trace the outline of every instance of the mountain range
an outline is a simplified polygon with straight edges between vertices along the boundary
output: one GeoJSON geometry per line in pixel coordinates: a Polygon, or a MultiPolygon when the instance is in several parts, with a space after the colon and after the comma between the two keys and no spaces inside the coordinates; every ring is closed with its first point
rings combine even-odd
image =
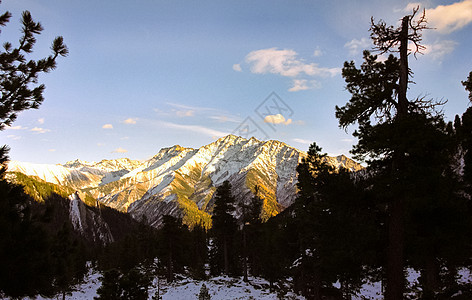
{"type": "MultiPolygon", "coordinates": [[[[254,195],[256,184],[259,188],[259,196],[264,200],[262,218],[266,219],[277,214],[294,202],[296,196],[297,166],[306,153],[281,142],[273,140],[261,141],[254,138],[247,139],[233,135],[229,135],[197,149],[182,147],[178,145],[162,149],[150,159],[141,161],[124,158],[112,160],[103,160],[97,163],[78,160],[56,165],[36,164],[14,161],[9,162],[10,179],[19,181],[18,176],[29,178],[51,185],[53,189],[69,195],[71,202],[78,207],[76,201],[80,199],[89,205],[96,206],[104,205],[129,214],[138,220],[145,218],[149,224],[157,227],[161,224],[163,215],[169,214],[180,218],[190,226],[201,223],[207,227],[211,226],[211,217],[213,202],[213,196],[217,186],[227,180],[231,183],[237,202],[241,203],[249,200],[254,195]]],[[[338,168],[343,167],[353,171],[361,170],[362,166],[343,155],[327,158],[328,163],[338,168]]]]}

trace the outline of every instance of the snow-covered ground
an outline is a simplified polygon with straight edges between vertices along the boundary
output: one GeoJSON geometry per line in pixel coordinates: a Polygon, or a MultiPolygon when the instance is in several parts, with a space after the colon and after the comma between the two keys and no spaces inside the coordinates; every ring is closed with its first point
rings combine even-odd
{"type": "MultiPolygon", "coordinates": [[[[240,278],[235,278],[224,276],[219,276],[203,281],[195,280],[188,278],[184,278],[168,285],[163,278],[160,282],[160,293],[163,300],[186,300],[197,299],[203,284],[207,287],[212,300],[243,299],[262,299],[264,300],[279,299],[276,292],[271,292],[269,288],[269,282],[263,279],[250,277],[250,282],[246,283],[240,278]]],[[[87,277],[85,283],[79,286],[76,291],[67,297],[67,299],[92,299],[97,296],[96,290],[101,286],[100,279],[101,275],[97,272],[91,272],[87,277]]],[[[383,299],[381,291],[381,283],[377,283],[365,284],[361,290],[360,296],[353,299],[360,299],[379,300],[383,299]]],[[[472,275],[470,270],[464,269],[459,271],[461,283],[472,283],[472,275]]],[[[412,284],[417,283],[419,273],[410,270],[408,276],[408,281],[412,284]]],[[[282,299],[293,299],[302,300],[306,298],[297,295],[292,292],[287,292],[282,299]]],[[[157,282],[155,279],[149,291],[149,300],[157,292],[157,282]]],[[[39,297],[35,299],[45,300],[50,298],[39,297]]]]}
{"type": "MultiPolygon", "coordinates": [[[[185,278],[176,282],[171,284],[167,284],[164,279],[160,279],[160,293],[163,300],[186,300],[197,299],[203,284],[207,287],[212,300],[245,299],[257,299],[268,300],[277,299],[277,292],[271,292],[269,288],[269,282],[260,278],[251,278],[249,283],[244,282],[241,278],[233,278],[225,276],[219,276],[203,281],[194,280],[189,278],[185,278]]],[[[97,271],[87,275],[86,282],[78,287],[76,291],[66,297],[68,299],[85,299],[90,300],[97,296],[96,290],[101,286],[100,279],[100,275],[97,271]]],[[[157,291],[157,281],[154,279],[153,286],[149,291],[149,295],[148,299],[152,299],[157,291]]],[[[284,299],[293,299],[302,300],[306,298],[290,292],[286,294],[284,299]]],[[[38,297],[37,300],[48,300],[52,298],[38,297]]]]}

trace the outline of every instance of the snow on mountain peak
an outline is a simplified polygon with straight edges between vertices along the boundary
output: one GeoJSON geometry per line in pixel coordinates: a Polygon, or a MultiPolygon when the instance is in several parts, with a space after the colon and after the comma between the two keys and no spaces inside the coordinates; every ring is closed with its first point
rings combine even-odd
{"type": "MultiPolygon", "coordinates": [[[[104,204],[122,211],[127,211],[140,220],[145,215],[151,223],[158,226],[163,214],[170,214],[182,218],[189,224],[202,221],[209,222],[212,209],[212,197],[216,187],[228,179],[233,187],[233,193],[240,202],[251,197],[256,185],[260,187],[261,195],[264,199],[264,214],[268,217],[276,214],[291,204],[296,196],[297,173],[296,168],[301,159],[306,153],[277,140],[261,141],[255,138],[246,139],[235,135],[228,135],[197,149],[187,148],[177,145],[161,149],[156,155],[145,161],[137,161],[126,158],[111,160],[103,160],[98,163],[75,160],[62,165],[40,165],[12,162],[10,170],[36,176],[46,181],[71,187],[77,190],[84,190],[104,204]]],[[[355,172],[360,165],[344,156],[327,157],[328,162],[336,167],[343,166],[355,172]]]]}

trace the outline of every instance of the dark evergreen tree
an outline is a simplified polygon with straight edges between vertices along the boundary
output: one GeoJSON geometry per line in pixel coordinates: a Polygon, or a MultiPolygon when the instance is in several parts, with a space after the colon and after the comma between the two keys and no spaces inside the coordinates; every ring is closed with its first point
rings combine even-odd
{"type": "Polygon", "coordinates": [[[223,273],[227,275],[234,274],[237,268],[237,254],[234,247],[235,235],[237,231],[237,226],[235,217],[233,216],[235,208],[234,206],[235,200],[231,192],[231,184],[227,181],[226,181],[216,189],[215,196],[215,202],[213,210],[211,235],[213,239],[213,242],[211,251],[211,270],[213,274],[218,274],[223,273]]]}
{"type": "Polygon", "coordinates": [[[193,228],[189,233],[189,238],[190,246],[192,250],[188,259],[188,262],[193,278],[201,280],[206,278],[206,273],[205,266],[208,261],[207,233],[202,223],[200,223],[193,228]]]}
{"type": "Polygon", "coordinates": [[[104,272],[101,278],[101,286],[97,290],[97,294],[98,296],[93,299],[108,300],[112,300],[121,299],[122,295],[122,288],[120,285],[121,273],[116,269],[111,269],[104,272]]]}
{"type": "Polygon", "coordinates": [[[376,25],[372,19],[371,36],[376,48],[382,52],[398,51],[400,55],[399,60],[391,54],[385,62],[380,62],[366,51],[364,55],[364,62],[359,70],[352,63],[346,62],[343,69],[343,76],[347,83],[347,89],[353,95],[348,104],[342,108],[336,107],[336,113],[340,126],[344,128],[353,123],[358,122],[359,128],[355,133],[359,141],[353,152],[361,156],[370,157],[372,161],[371,166],[378,162],[382,164],[381,170],[389,173],[391,189],[395,191],[386,202],[388,210],[388,239],[386,277],[387,288],[385,294],[386,300],[402,299],[404,288],[404,205],[409,195],[403,188],[404,184],[410,184],[403,180],[403,173],[409,167],[405,159],[408,155],[406,137],[410,133],[414,134],[416,129],[409,126],[409,116],[416,111],[422,111],[434,107],[434,103],[419,99],[412,101],[407,100],[407,87],[411,73],[408,67],[408,42],[416,44],[415,54],[424,48],[421,44],[421,30],[427,28],[424,13],[419,19],[415,20],[417,9],[411,15],[405,16],[399,29],[388,25],[381,21],[376,25]],[[377,122],[372,124],[372,118],[377,122]]]}
{"type": "Polygon", "coordinates": [[[260,254],[259,258],[260,272],[263,277],[269,281],[271,290],[275,289],[275,283],[282,279],[288,275],[288,270],[292,261],[293,255],[290,255],[289,247],[292,243],[288,239],[294,236],[289,234],[284,230],[285,220],[278,218],[271,218],[265,223],[264,223],[260,232],[259,241],[259,245],[258,249],[260,254]]]}
{"type": "Polygon", "coordinates": [[[57,233],[52,242],[52,247],[51,251],[52,259],[52,265],[54,269],[54,278],[53,285],[56,291],[62,294],[62,298],[65,299],[67,294],[68,294],[72,291],[74,286],[82,282],[87,270],[86,265],[86,260],[85,251],[79,239],[75,237],[70,222],[64,222],[64,223],[57,233]]]}
{"type": "Polygon", "coordinates": [[[173,282],[175,273],[182,270],[184,265],[188,265],[186,258],[185,251],[188,251],[188,228],[182,224],[182,220],[166,214],[163,218],[163,226],[160,230],[160,236],[159,240],[160,242],[159,255],[166,269],[167,282],[173,282]]]}
{"type": "Polygon", "coordinates": [[[54,291],[51,286],[51,282],[53,279],[53,273],[51,267],[51,258],[49,250],[50,246],[50,237],[45,229],[33,220],[30,207],[33,200],[23,192],[22,187],[8,182],[4,179],[3,174],[0,183],[0,273],[0,290],[7,295],[11,297],[16,297],[33,296],[41,292],[47,295],[52,295],[54,291]]]}
{"type": "Polygon", "coordinates": [[[462,83],[465,88],[469,93],[468,99],[472,102],[472,71],[471,71],[468,76],[467,80],[463,81],[462,82],[462,83]]]}
{"type": "Polygon", "coordinates": [[[123,273],[116,269],[111,269],[107,271],[103,272],[103,276],[101,278],[101,285],[96,292],[98,296],[93,299],[108,300],[132,299],[141,300],[148,299],[148,290],[151,283],[150,277],[135,268],[123,273]]]}
{"type": "Polygon", "coordinates": [[[202,284],[198,298],[198,300],[210,300],[211,298],[209,291],[205,284],[202,284]]]}
{"type": "MultiPolygon", "coordinates": [[[[44,84],[37,85],[39,74],[49,72],[56,68],[56,58],[59,56],[66,56],[68,53],[68,48],[64,45],[62,36],[57,37],[53,42],[51,48],[53,52],[50,56],[37,60],[32,59],[28,60],[27,56],[31,54],[36,41],[36,36],[40,34],[43,29],[42,25],[38,22],[34,21],[29,11],[24,11],[22,15],[22,34],[19,40],[19,44],[16,48],[9,42],[3,43],[3,49],[0,53],[0,130],[10,125],[17,118],[17,113],[26,109],[36,109],[44,101],[43,92],[45,88],[44,84]]],[[[6,26],[11,17],[11,13],[7,11],[0,16],[0,26],[6,26]]]]}
{"type": "MultiPolygon", "coordinates": [[[[0,246],[0,290],[10,297],[34,296],[38,293],[51,294],[52,271],[50,267],[49,242],[49,236],[45,230],[31,219],[30,206],[32,199],[24,194],[23,189],[19,186],[6,182],[4,178],[6,166],[8,147],[4,146],[0,148],[0,246]]],[[[56,66],[56,57],[67,55],[68,51],[61,36],[54,40],[51,48],[53,52],[49,57],[37,60],[27,58],[32,52],[37,36],[43,29],[40,23],[34,22],[29,12],[25,11],[22,16],[22,28],[18,46],[14,47],[12,43],[6,41],[0,54],[0,131],[11,124],[16,118],[18,112],[32,108],[38,108],[43,100],[44,85],[38,83],[39,74],[53,70],[56,66]]],[[[11,17],[10,11],[0,15],[0,27],[6,26],[11,17]]]]}
{"type": "Polygon", "coordinates": [[[123,299],[148,300],[148,290],[151,283],[151,279],[145,274],[138,270],[137,268],[132,269],[121,277],[120,284],[123,291],[122,298],[123,299]]]}
{"type": "Polygon", "coordinates": [[[248,204],[243,204],[241,220],[243,224],[242,231],[242,264],[244,280],[248,281],[249,264],[250,266],[252,275],[256,275],[259,274],[259,254],[260,243],[257,242],[260,235],[261,215],[263,204],[263,199],[260,198],[259,193],[259,186],[256,185],[254,189],[254,194],[248,204]]]}

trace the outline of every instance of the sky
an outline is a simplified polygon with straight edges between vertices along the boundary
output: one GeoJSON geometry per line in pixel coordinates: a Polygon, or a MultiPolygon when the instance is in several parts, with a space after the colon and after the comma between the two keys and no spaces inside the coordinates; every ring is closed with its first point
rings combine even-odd
{"type": "Polygon", "coordinates": [[[57,36],[63,36],[70,53],[66,58],[59,57],[57,69],[40,76],[39,81],[46,85],[45,100],[38,110],[22,111],[13,125],[0,133],[0,144],[10,145],[10,159],[28,162],[56,164],[78,159],[92,161],[125,157],[143,160],[152,157],[162,148],[177,145],[198,148],[230,133],[248,138],[254,136],[261,140],[280,140],[305,152],[313,141],[331,155],[348,154],[356,140],[351,136],[355,128],[341,129],[334,114],[336,105],[343,106],[351,99],[340,72],[344,62],[354,60],[358,67],[362,61],[362,50],[372,48],[368,31],[371,18],[396,26],[404,15],[411,14],[413,6],[424,9],[431,29],[423,32],[424,55],[410,56],[410,66],[415,75],[407,95],[411,99],[421,96],[438,100],[449,100],[443,108],[446,120],[452,120],[456,114],[461,115],[469,105],[466,92],[461,84],[472,70],[472,0],[456,1],[433,0],[415,3],[407,1],[367,0],[350,1],[254,0],[227,1],[97,0],[3,0],[0,6],[1,13],[7,10],[13,14],[9,24],[0,33],[1,44],[8,41],[17,46],[21,27],[21,11],[29,10],[35,21],[40,21],[44,28],[30,58],[41,58],[49,55],[51,42],[57,36]]]}

